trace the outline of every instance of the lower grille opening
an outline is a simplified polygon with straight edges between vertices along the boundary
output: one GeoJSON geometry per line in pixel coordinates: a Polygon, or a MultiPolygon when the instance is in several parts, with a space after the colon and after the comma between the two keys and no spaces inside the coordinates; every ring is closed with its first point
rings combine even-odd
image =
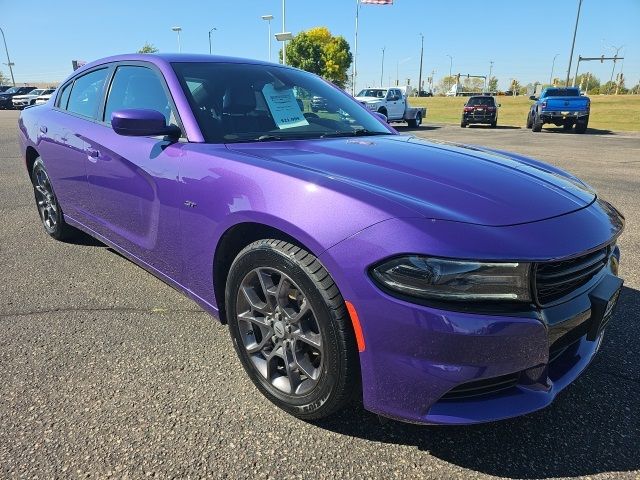
{"type": "Polygon", "coordinates": [[[514,373],[496,377],[469,382],[460,385],[447,392],[440,400],[455,400],[493,393],[506,389],[514,387],[518,382],[520,375],[519,371],[514,373]]]}

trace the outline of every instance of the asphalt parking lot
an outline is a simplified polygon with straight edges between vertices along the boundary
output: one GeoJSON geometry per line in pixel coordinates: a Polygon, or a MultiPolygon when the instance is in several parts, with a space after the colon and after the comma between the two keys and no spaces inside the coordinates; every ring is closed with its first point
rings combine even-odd
{"type": "Polygon", "coordinates": [[[621,270],[626,286],[600,352],[588,371],[547,409],[518,419],[471,427],[427,427],[382,421],[356,406],[321,424],[307,424],[283,413],[261,396],[246,376],[232,348],[227,330],[191,301],[96,241],[82,237],[75,245],[52,241],[41,228],[17,143],[16,126],[18,112],[0,111],[0,256],[0,477],[136,477],[327,478],[482,478],[486,476],[529,478],[567,477],[640,478],[640,134],[593,131],[581,136],[550,129],[537,134],[524,129],[444,126],[427,125],[410,133],[432,138],[485,145],[534,156],[568,170],[586,180],[626,215],[627,228],[620,242],[623,256],[621,270]]]}

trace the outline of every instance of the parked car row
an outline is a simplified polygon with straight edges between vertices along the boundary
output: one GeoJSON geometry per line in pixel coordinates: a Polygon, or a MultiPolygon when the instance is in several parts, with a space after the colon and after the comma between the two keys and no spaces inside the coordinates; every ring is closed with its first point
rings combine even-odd
{"type": "Polygon", "coordinates": [[[53,88],[40,89],[33,86],[19,86],[13,87],[2,86],[0,89],[0,109],[21,109],[27,106],[44,103],[48,100],[55,89],[53,88]]]}

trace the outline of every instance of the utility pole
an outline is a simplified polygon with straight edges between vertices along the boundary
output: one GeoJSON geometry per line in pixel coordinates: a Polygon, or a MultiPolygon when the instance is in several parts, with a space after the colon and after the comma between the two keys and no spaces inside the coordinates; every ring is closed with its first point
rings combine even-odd
{"type": "Polygon", "coordinates": [[[13,72],[12,68],[13,64],[10,59],[5,36],[4,31],[0,27],[0,32],[2,35],[7,58],[7,65],[9,68],[13,86],[15,86],[15,81],[13,72]]]}
{"type": "Polygon", "coordinates": [[[577,15],[574,30],[572,43],[567,71],[566,78],[565,87],[569,87],[569,80],[572,61],[573,54],[575,45],[575,41],[576,37],[580,14],[581,6],[583,0],[579,0],[577,15]]]}
{"type": "Polygon", "coordinates": [[[553,60],[551,70],[549,85],[553,85],[553,76],[555,63],[557,56],[559,56],[558,52],[554,57],[553,60]]]}
{"type": "Polygon", "coordinates": [[[423,60],[424,40],[424,36],[421,32],[420,34],[421,38],[421,44],[420,65],[419,77],[418,86],[418,96],[420,96],[420,93],[422,89],[422,80],[423,60]]]}
{"type": "Polygon", "coordinates": [[[451,84],[452,68],[452,61],[453,59],[451,55],[445,55],[450,58],[450,65],[449,74],[449,78],[447,84],[448,82],[448,88],[451,88],[450,82],[451,84]]]}
{"type": "Polygon", "coordinates": [[[613,79],[614,74],[616,65],[616,59],[618,56],[619,51],[623,48],[624,48],[624,45],[619,47],[618,47],[611,45],[609,48],[616,51],[615,52],[613,63],[613,66],[609,84],[609,88],[607,92],[609,94],[611,91],[613,79]]]}
{"type": "Polygon", "coordinates": [[[382,57],[381,72],[380,83],[380,87],[383,87],[384,66],[385,51],[386,47],[383,47],[382,50],[382,57]]]}
{"type": "MultiPolygon", "coordinates": [[[[286,32],[285,23],[285,9],[286,11],[285,4],[285,0],[282,0],[282,33],[286,32]]],[[[283,65],[286,65],[286,41],[283,41],[283,65]]]]}

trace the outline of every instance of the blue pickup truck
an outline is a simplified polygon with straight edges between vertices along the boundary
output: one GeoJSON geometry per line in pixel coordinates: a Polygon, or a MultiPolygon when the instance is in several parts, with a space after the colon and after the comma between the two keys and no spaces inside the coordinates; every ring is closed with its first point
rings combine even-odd
{"type": "Polygon", "coordinates": [[[547,88],[542,91],[539,97],[531,96],[530,99],[536,101],[531,107],[527,119],[527,128],[531,128],[533,132],[540,132],[543,124],[550,123],[560,126],[567,131],[573,128],[576,133],[583,133],[586,131],[589,119],[590,107],[590,99],[580,94],[579,88],[568,87],[570,88],[547,88]]]}

